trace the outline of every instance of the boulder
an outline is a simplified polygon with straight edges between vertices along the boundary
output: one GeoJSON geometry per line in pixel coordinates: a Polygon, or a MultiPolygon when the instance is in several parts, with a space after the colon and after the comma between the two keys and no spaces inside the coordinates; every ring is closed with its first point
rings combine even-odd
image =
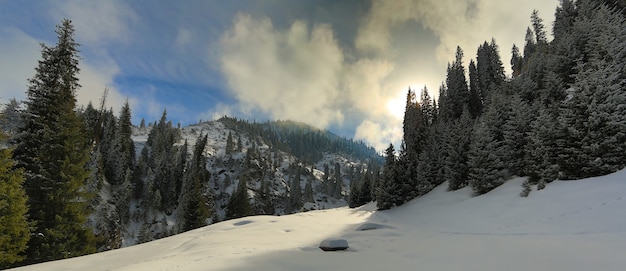
{"type": "Polygon", "coordinates": [[[325,239],[327,240],[323,240],[318,247],[324,251],[334,251],[345,250],[349,248],[348,241],[344,239],[325,239]]]}

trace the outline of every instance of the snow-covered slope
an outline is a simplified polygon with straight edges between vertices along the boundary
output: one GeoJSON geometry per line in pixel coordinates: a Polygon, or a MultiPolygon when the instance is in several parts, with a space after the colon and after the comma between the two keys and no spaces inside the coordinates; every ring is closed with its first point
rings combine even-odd
{"type": "Polygon", "coordinates": [[[576,181],[555,181],[541,191],[533,191],[528,198],[520,197],[522,179],[515,179],[482,196],[472,197],[469,189],[446,193],[444,184],[426,195],[398,208],[385,211],[374,211],[374,203],[355,209],[342,208],[314,211],[285,216],[257,216],[222,222],[175,236],[140,245],[83,257],[25,267],[18,270],[352,270],[623,270],[626,265],[626,215],[626,169],[607,176],[576,181]],[[329,236],[347,239],[351,248],[343,252],[323,252],[316,247],[329,236]]]}

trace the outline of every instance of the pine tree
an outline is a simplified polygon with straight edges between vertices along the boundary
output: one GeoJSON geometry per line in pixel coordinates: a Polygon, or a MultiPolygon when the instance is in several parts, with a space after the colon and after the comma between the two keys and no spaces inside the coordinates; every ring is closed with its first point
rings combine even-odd
{"type": "Polygon", "coordinates": [[[476,195],[484,194],[504,183],[508,177],[507,170],[503,160],[504,156],[502,150],[503,141],[497,141],[484,120],[477,124],[474,136],[474,140],[471,145],[468,157],[469,170],[468,177],[468,183],[476,195]]]}
{"type": "Polygon", "coordinates": [[[437,111],[436,113],[436,107],[434,104],[434,100],[432,99],[426,86],[425,85],[421,92],[420,98],[420,102],[419,102],[422,113],[421,112],[422,120],[423,125],[429,127],[435,123],[437,111]]]}
{"type": "Polygon", "coordinates": [[[135,158],[135,147],[132,138],[132,128],[130,107],[127,100],[121,110],[117,125],[113,154],[116,156],[108,158],[115,161],[115,168],[116,170],[114,179],[117,180],[112,184],[124,182],[129,177],[125,174],[134,168],[135,158]]]}
{"type": "Polygon", "coordinates": [[[457,47],[455,59],[453,63],[448,65],[446,81],[446,89],[444,93],[440,92],[440,97],[444,94],[445,99],[439,103],[441,110],[440,115],[444,121],[456,120],[459,119],[464,110],[469,104],[469,94],[466,77],[465,76],[465,69],[463,65],[463,52],[461,48],[457,47]]]}
{"type": "Polygon", "coordinates": [[[466,109],[460,119],[455,121],[450,124],[446,135],[444,150],[445,152],[445,161],[443,166],[444,170],[444,179],[448,180],[449,190],[452,191],[462,188],[467,184],[468,172],[468,154],[470,147],[473,122],[467,109],[466,109]]]}
{"type": "Polygon", "coordinates": [[[503,65],[499,55],[499,50],[494,38],[489,44],[486,40],[478,49],[477,54],[477,60],[476,67],[478,76],[478,94],[484,106],[489,103],[493,92],[497,90],[500,85],[504,82],[505,77],[503,65]]]}
{"type": "Polygon", "coordinates": [[[499,93],[492,96],[491,102],[479,122],[474,129],[473,140],[470,146],[467,163],[469,168],[468,177],[468,183],[477,195],[485,193],[500,185],[511,177],[509,156],[512,152],[505,143],[505,126],[511,117],[510,106],[504,94],[499,93]]]}
{"type": "Polygon", "coordinates": [[[518,176],[526,176],[526,166],[525,162],[526,154],[526,146],[528,143],[528,134],[531,129],[531,123],[536,116],[536,108],[532,107],[524,101],[516,94],[509,96],[509,101],[499,107],[506,107],[507,105],[511,108],[510,113],[502,127],[503,131],[503,139],[505,155],[504,154],[506,166],[511,172],[511,174],[518,176]]]}
{"type": "Polygon", "coordinates": [[[245,175],[241,175],[236,190],[231,197],[227,205],[226,218],[231,219],[239,218],[251,215],[253,214],[253,210],[250,204],[248,196],[247,179],[248,177],[245,175]]]}
{"type": "Polygon", "coordinates": [[[206,158],[203,153],[207,143],[208,139],[207,135],[200,136],[196,143],[193,153],[192,158],[188,163],[181,190],[181,202],[178,216],[182,219],[181,224],[181,231],[186,231],[198,228],[206,225],[208,219],[214,215],[215,211],[215,206],[212,190],[208,188],[208,183],[210,178],[210,174],[206,167],[206,158]]]}
{"type": "Polygon", "coordinates": [[[399,188],[397,181],[397,174],[395,150],[393,144],[389,144],[391,145],[385,150],[385,162],[383,170],[383,175],[377,187],[376,191],[377,209],[382,210],[389,209],[395,206],[399,205],[400,201],[399,188]]]}
{"type": "Polygon", "coordinates": [[[229,131],[227,138],[225,150],[225,154],[228,155],[230,155],[234,150],[234,144],[232,136],[232,133],[229,131]]]}
{"type": "Polygon", "coordinates": [[[310,180],[306,183],[304,191],[303,200],[305,202],[313,203],[315,202],[313,192],[313,187],[311,182],[310,180]]]}
{"type": "Polygon", "coordinates": [[[84,193],[85,182],[90,173],[86,169],[90,148],[83,123],[75,110],[76,104],[76,92],[80,86],[78,82],[78,44],[73,40],[74,28],[70,21],[66,19],[57,27],[58,44],[52,48],[42,44],[42,57],[36,70],[35,76],[29,80],[24,125],[20,128],[16,140],[15,157],[18,167],[23,168],[26,174],[25,188],[29,198],[29,217],[35,224],[34,237],[30,239],[27,252],[27,262],[32,263],[78,256],[95,251],[93,235],[85,226],[87,217],[86,208],[89,196],[84,193]]]}
{"type": "Polygon", "coordinates": [[[338,199],[342,198],[343,184],[343,180],[341,172],[341,167],[339,163],[335,163],[334,177],[335,183],[334,194],[333,196],[338,199]]]}
{"type": "Polygon", "coordinates": [[[543,21],[544,20],[539,17],[538,10],[533,10],[533,11],[531,15],[531,20],[534,32],[536,38],[536,42],[538,46],[545,45],[549,42],[547,42],[547,37],[545,29],[544,28],[543,21]]]}
{"type": "Polygon", "coordinates": [[[540,107],[538,111],[538,116],[530,125],[530,130],[528,133],[528,142],[525,147],[526,148],[525,163],[525,172],[528,174],[530,182],[536,184],[543,184],[551,182],[558,178],[558,155],[560,149],[557,145],[557,133],[559,129],[555,113],[545,107],[540,107]]]}
{"type": "Polygon", "coordinates": [[[476,66],[473,60],[469,63],[469,89],[470,93],[469,98],[469,111],[471,115],[474,119],[478,117],[482,112],[482,108],[483,104],[480,95],[481,92],[479,88],[478,71],[476,66]]]}
{"type": "Polygon", "coordinates": [[[523,66],[523,57],[520,52],[518,47],[515,44],[512,46],[511,53],[512,56],[510,62],[512,70],[512,77],[515,78],[519,76],[521,74],[523,66]]]}
{"type": "Polygon", "coordinates": [[[535,34],[531,29],[529,26],[526,31],[525,40],[525,42],[523,54],[524,55],[523,62],[522,66],[528,66],[526,65],[535,52],[537,46],[535,38],[535,34]]]}
{"type": "MultiPolygon", "coordinates": [[[[6,268],[25,259],[24,253],[30,238],[30,226],[28,222],[27,215],[28,210],[26,193],[22,185],[25,179],[23,169],[14,169],[15,163],[13,159],[11,150],[3,147],[0,151],[0,222],[0,256],[0,268],[6,268]]],[[[0,139],[4,140],[4,135],[0,133],[0,139]]]]}
{"type": "Polygon", "coordinates": [[[355,178],[350,180],[350,188],[348,202],[350,208],[354,208],[359,206],[359,200],[361,196],[360,181],[359,179],[355,178]]]}
{"type": "Polygon", "coordinates": [[[18,130],[21,124],[22,118],[22,114],[20,109],[21,107],[21,102],[18,102],[15,98],[11,98],[2,111],[2,118],[0,118],[0,129],[5,133],[10,136],[14,135],[18,130]]]}

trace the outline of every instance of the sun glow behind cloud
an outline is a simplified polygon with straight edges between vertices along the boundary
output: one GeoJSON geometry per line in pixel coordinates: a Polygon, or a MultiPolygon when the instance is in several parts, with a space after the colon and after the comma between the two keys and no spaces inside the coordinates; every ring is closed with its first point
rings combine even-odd
{"type": "Polygon", "coordinates": [[[387,109],[390,113],[392,115],[397,119],[402,120],[404,116],[406,104],[407,93],[409,88],[415,92],[418,100],[424,87],[424,84],[412,84],[406,89],[398,90],[396,97],[390,97],[387,101],[386,106],[387,104],[387,109]]]}

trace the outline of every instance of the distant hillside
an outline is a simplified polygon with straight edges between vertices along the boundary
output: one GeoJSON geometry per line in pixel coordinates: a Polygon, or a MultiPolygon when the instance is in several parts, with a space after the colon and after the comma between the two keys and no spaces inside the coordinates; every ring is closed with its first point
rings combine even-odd
{"type": "Polygon", "coordinates": [[[325,153],[342,153],[354,159],[371,161],[380,164],[383,162],[382,156],[372,147],[367,145],[361,141],[356,141],[339,136],[327,130],[321,130],[304,123],[295,121],[285,120],[274,121],[262,123],[251,122],[228,117],[224,117],[218,120],[226,125],[231,129],[248,133],[254,137],[258,137],[262,139],[271,147],[292,154],[302,161],[309,163],[313,163],[322,159],[325,153]]]}
{"type": "Polygon", "coordinates": [[[348,205],[349,192],[353,185],[366,179],[370,182],[378,178],[381,158],[372,147],[302,123],[287,121],[256,123],[225,117],[218,120],[200,123],[180,128],[174,127],[164,116],[161,121],[134,128],[132,139],[134,143],[137,160],[131,184],[134,196],[122,205],[117,201],[124,185],[102,184],[93,207],[95,211],[91,218],[91,223],[109,249],[141,243],[179,233],[190,229],[224,220],[257,214],[281,215],[319,209],[325,209],[348,205]],[[196,202],[197,207],[189,208],[189,202],[196,202]],[[110,223],[118,217],[124,218],[117,223],[110,223]],[[193,165],[199,161],[204,170],[193,165]]]}

